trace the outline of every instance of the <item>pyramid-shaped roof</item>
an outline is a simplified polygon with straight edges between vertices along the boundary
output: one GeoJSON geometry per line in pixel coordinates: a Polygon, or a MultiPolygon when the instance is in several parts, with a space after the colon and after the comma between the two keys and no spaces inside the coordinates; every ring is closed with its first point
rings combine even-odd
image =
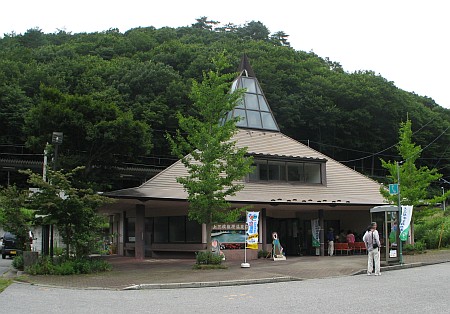
{"type": "MultiPolygon", "coordinates": [[[[268,183],[248,182],[244,179],[238,183],[244,184],[244,189],[240,191],[234,196],[227,198],[232,202],[257,203],[283,203],[307,205],[366,205],[380,205],[386,203],[380,192],[380,185],[375,181],[291,138],[278,132],[269,132],[258,130],[248,130],[240,129],[233,138],[236,142],[237,147],[247,147],[249,155],[262,154],[266,156],[315,159],[319,161],[326,161],[326,184],[308,184],[268,183]]],[[[154,199],[179,200],[187,200],[187,194],[184,190],[182,185],[176,182],[176,177],[188,177],[188,172],[182,162],[179,161],[138,187],[120,190],[104,194],[112,197],[123,198],[134,198],[144,200],[154,199]]]]}
{"type": "MultiPolygon", "coordinates": [[[[245,117],[238,124],[238,131],[233,138],[236,142],[236,147],[246,147],[249,154],[258,157],[272,159],[301,160],[325,164],[326,168],[326,178],[322,184],[295,184],[275,182],[265,183],[248,181],[244,177],[239,183],[244,184],[244,189],[240,191],[234,196],[229,197],[228,201],[239,203],[275,203],[305,206],[309,208],[326,205],[339,208],[346,208],[350,205],[364,206],[375,205],[381,205],[385,202],[380,192],[380,184],[340,163],[281,133],[253,71],[248,63],[248,59],[244,56],[241,63],[239,76],[233,83],[233,89],[240,88],[246,88],[242,103],[229,113],[229,117],[238,116],[245,117]]],[[[117,198],[147,200],[173,200],[186,201],[188,196],[182,185],[175,181],[177,177],[188,177],[188,170],[180,160],[140,186],[106,193],[105,195],[117,198]]]]}
{"type": "Polygon", "coordinates": [[[239,67],[239,76],[233,81],[232,85],[231,92],[242,88],[246,90],[242,98],[234,109],[227,114],[226,120],[236,117],[241,117],[237,124],[238,128],[246,128],[280,132],[280,131],[266,98],[256,77],[253,70],[250,65],[247,56],[244,54],[239,67]]]}

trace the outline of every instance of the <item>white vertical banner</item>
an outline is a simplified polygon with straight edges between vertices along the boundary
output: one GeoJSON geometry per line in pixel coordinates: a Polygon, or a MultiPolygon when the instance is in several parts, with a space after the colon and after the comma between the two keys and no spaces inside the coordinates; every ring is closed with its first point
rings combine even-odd
{"type": "Polygon", "coordinates": [[[246,220],[248,228],[247,231],[247,240],[246,247],[250,249],[258,249],[258,241],[259,243],[258,234],[258,233],[259,212],[247,212],[247,216],[246,220]]]}
{"type": "Polygon", "coordinates": [[[408,238],[409,233],[413,209],[413,205],[404,205],[400,207],[402,207],[402,211],[401,220],[399,228],[400,232],[400,236],[399,236],[401,241],[406,241],[408,238]]]}

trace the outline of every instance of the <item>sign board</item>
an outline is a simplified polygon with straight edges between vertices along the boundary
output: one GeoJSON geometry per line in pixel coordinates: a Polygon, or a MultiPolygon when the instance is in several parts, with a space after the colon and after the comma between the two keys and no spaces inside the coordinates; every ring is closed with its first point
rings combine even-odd
{"type": "Polygon", "coordinates": [[[389,194],[392,195],[397,195],[398,193],[398,184],[389,184],[389,194]]]}
{"type": "Polygon", "coordinates": [[[390,250],[389,255],[390,258],[396,258],[397,256],[397,250],[390,250]]]}

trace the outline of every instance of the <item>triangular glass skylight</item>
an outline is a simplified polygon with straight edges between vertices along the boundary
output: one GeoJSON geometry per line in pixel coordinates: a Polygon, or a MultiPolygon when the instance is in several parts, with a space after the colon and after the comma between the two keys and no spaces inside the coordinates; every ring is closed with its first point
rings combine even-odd
{"type": "Polygon", "coordinates": [[[237,126],[241,128],[246,128],[259,129],[273,131],[279,131],[279,129],[272,112],[257,80],[247,60],[246,56],[243,57],[240,68],[240,74],[233,82],[231,90],[232,92],[237,89],[242,88],[246,89],[245,93],[237,106],[230,112],[228,114],[225,120],[227,120],[233,117],[243,117],[237,122],[237,126]]]}

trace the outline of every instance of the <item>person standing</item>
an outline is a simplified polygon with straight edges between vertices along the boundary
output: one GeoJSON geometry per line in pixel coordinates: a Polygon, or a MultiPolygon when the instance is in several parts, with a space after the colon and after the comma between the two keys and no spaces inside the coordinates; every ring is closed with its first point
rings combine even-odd
{"type": "Polygon", "coordinates": [[[329,228],[328,232],[327,232],[328,250],[328,254],[329,256],[333,256],[334,250],[334,237],[333,228],[329,228]]]}
{"type": "Polygon", "coordinates": [[[373,221],[364,235],[363,238],[366,248],[368,252],[368,262],[367,275],[371,275],[374,266],[373,264],[375,261],[375,275],[377,276],[381,275],[380,270],[380,245],[381,245],[378,231],[376,230],[377,224],[373,221]]]}

